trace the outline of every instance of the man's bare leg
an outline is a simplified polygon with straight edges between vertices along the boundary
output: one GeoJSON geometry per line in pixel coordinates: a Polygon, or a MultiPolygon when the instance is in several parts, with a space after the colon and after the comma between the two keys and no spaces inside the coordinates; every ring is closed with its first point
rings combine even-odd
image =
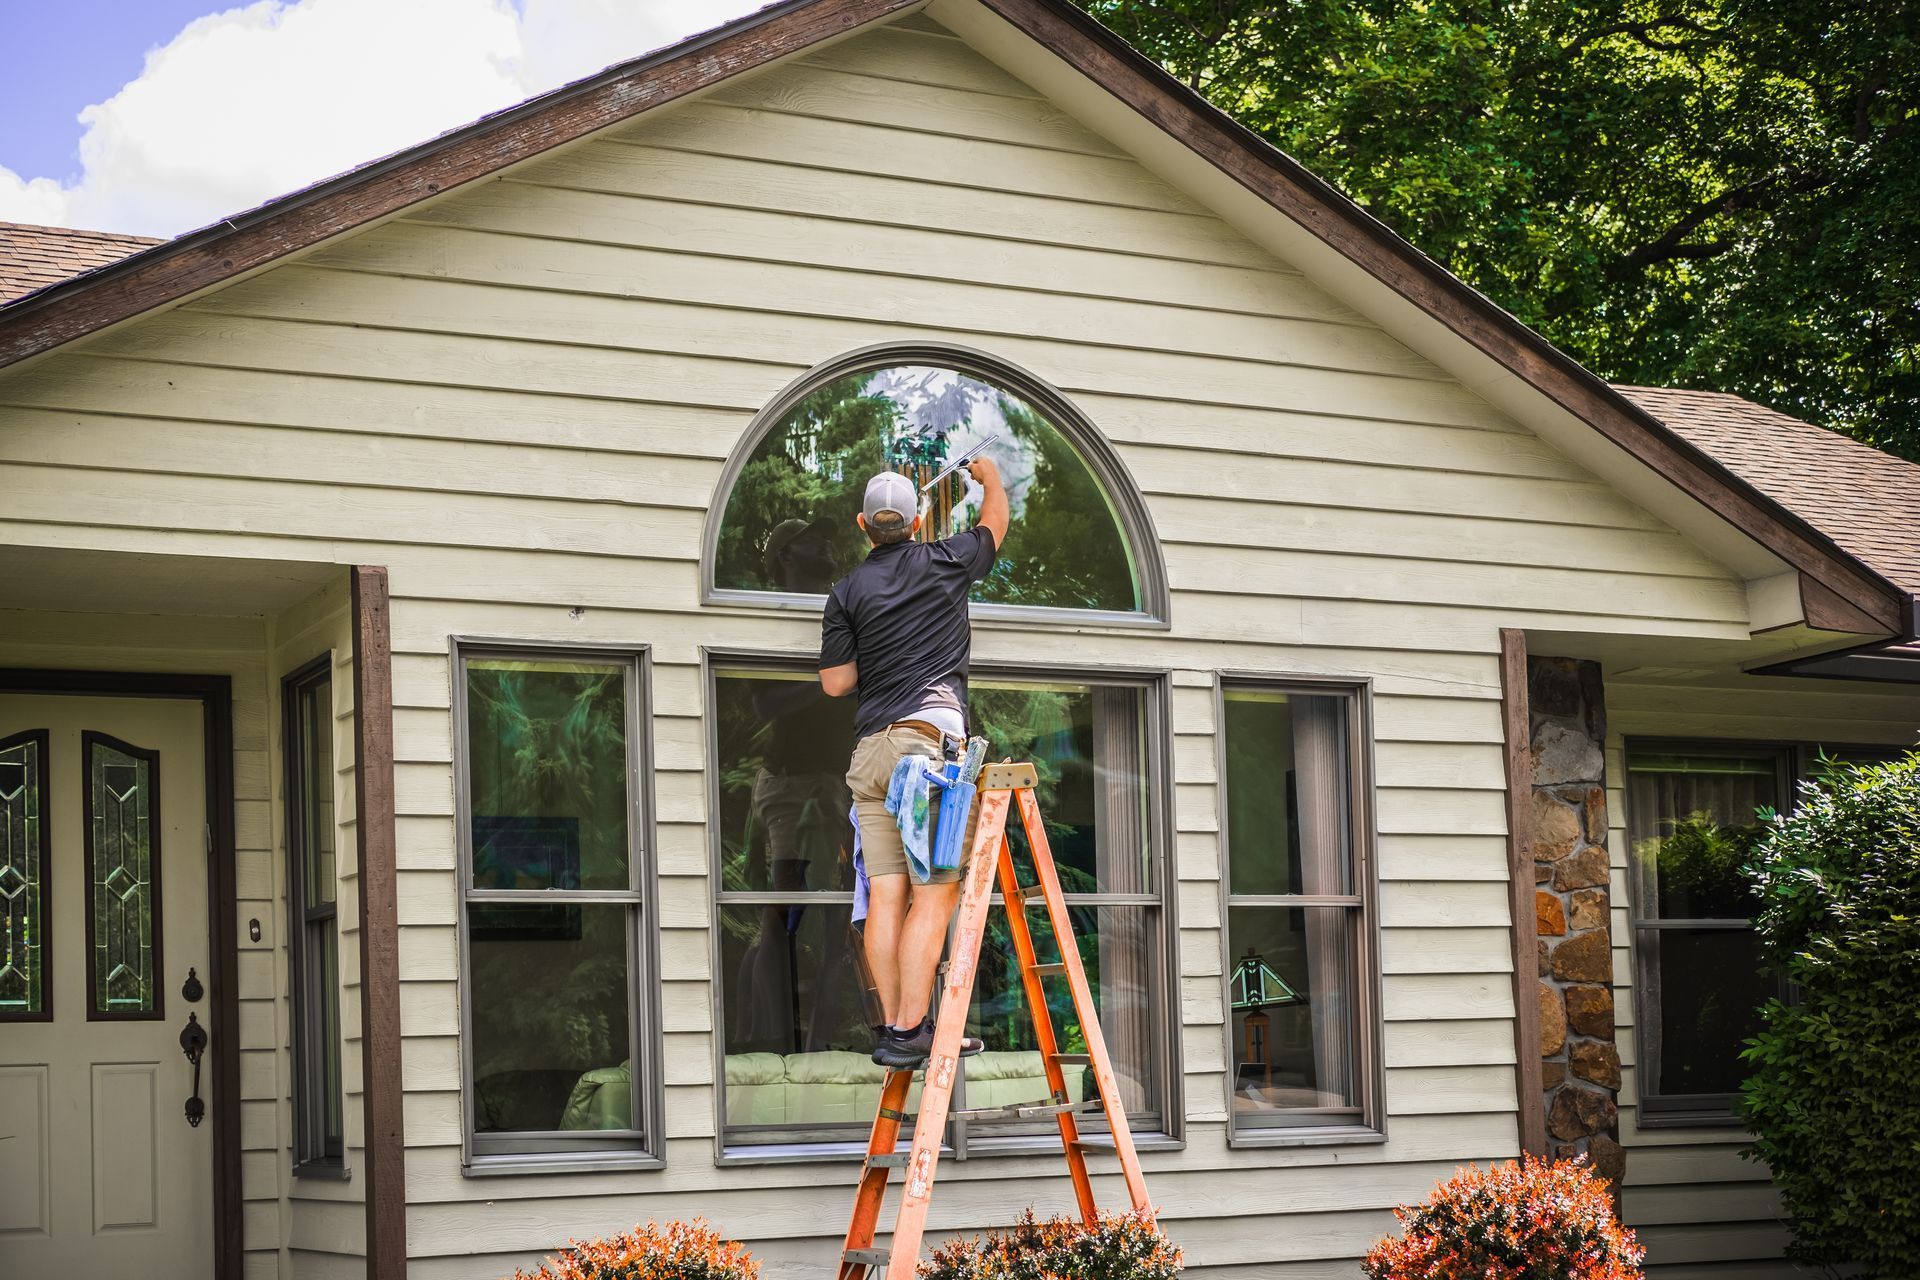
{"type": "Polygon", "coordinates": [[[901,973],[899,959],[902,933],[908,914],[908,875],[898,874],[870,877],[868,908],[863,934],[867,962],[886,1023],[897,1025],[901,999],[901,973]]]}
{"type": "Polygon", "coordinates": [[[930,1006],[935,973],[946,941],[947,931],[962,885],[957,881],[945,884],[914,885],[904,925],[900,931],[895,972],[896,992],[892,1014],[893,1025],[902,1029],[916,1027],[924,1019],[930,1006]]]}

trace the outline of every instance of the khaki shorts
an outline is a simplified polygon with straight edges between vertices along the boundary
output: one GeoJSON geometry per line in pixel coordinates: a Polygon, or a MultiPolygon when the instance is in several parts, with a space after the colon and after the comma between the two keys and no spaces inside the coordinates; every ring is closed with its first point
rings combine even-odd
{"type": "MultiPolygon", "coordinates": [[[[853,799],[860,832],[862,855],[869,878],[908,874],[908,865],[897,819],[885,809],[884,803],[894,768],[901,756],[914,753],[937,759],[941,745],[936,734],[911,727],[893,726],[861,738],[854,750],[846,780],[853,799]]],[[[961,868],[932,872],[928,883],[952,883],[961,879],[972,851],[978,816],[977,799],[969,815],[961,856],[961,868]]]]}

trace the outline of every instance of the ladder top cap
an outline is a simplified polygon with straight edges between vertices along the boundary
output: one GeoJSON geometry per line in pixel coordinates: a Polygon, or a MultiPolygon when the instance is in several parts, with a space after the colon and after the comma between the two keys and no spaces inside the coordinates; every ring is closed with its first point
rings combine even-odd
{"type": "Polygon", "coordinates": [[[1037,786],[1037,771],[1031,762],[1011,762],[984,765],[978,779],[978,790],[982,792],[994,790],[1031,789],[1037,786]]]}

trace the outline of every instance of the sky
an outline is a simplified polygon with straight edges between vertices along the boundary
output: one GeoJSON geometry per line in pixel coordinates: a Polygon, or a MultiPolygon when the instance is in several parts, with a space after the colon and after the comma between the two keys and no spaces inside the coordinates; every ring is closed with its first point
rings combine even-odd
{"type": "Polygon", "coordinates": [[[758,8],[765,0],[259,0],[247,5],[208,0],[0,0],[0,50],[7,50],[7,73],[0,77],[0,220],[160,236],[189,231],[758,8]]]}

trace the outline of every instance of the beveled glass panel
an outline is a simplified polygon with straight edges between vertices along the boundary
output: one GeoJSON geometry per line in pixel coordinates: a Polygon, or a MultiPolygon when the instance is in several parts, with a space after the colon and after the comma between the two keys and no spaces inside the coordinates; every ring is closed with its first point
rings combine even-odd
{"type": "Polygon", "coordinates": [[[1228,688],[1224,691],[1224,766],[1228,827],[1230,892],[1249,895],[1340,895],[1353,893],[1346,702],[1343,698],[1254,687],[1228,688]]]}
{"type": "Polygon", "coordinates": [[[474,1125],[478,1134],[633,1128],[629,909],[622,904],[472,903],[468,905],[474,1125]]]}
{"type": "Polygon", "coordinates": [[[300,817],[303,827],[303,845],[306,855],[306,907],[311,908],[336,901],[337,885],[335,841],[336,822],[334,805],[333,716],[330,680],[322,679],[300,688],[296,694],[300,718],[300,759],[303,776],[304,807],[300,817]]]}
{"type": "Polygon", "coordinates": [[[578,889],[613,891],[630,890],[628,756],[625,663],[515,658],[472,658],[466,663],[467,744],[474,888],[508,890],[578,889]]]}
{"type": "MultiPolygon", "coordinates": [[[[1014,529],[989,576],[972,590],[978,602],[1134,612],[1142,608],[1138,568],[1114,506],[1081,453],[1040,410],[1006,388],[954,369],[904,365],[853,373],[829,381],[805,395],[757,444],[728,495],[713,564],[715,588],[820,595],[867,554],[868,544],[854,522],[868,478],[888,467],[928,481],[944,463],[990,436],[1000,437],[987,451],[1006,481],[1014,529]]],[[[976,523],[981,489],[964,476],[953,482],[951,511],[938,497],[928,504],[934,536],[946,536],[976,523]]]]}
{"type": "Polygon", "coordinates": [[[1360,1118],[1359,992],[1355,964],[1356,907],[1230,907],[1228,914],[1229,973],[1228,986],[1234,1119],[1239,1124],[1306,1127],[1358,1123],[1360,1118]]]}
{"type": "Polygon", "coordinates": [[[48,840],[44,815],[47,736],[44,731],[32,731],[0,741],[0,1017],[36,1017],[47,1012],[45,876],[48,840]]]}
{"type": "Polygon", "coordinates": [[[90,932],[88,989],[95,1015],[140,1017],[159,1014],[161,1003],[156,978],[160,933],[158,893],[159,842],[157,755],[91,732],[83,735],[87,774],[87,879],[90,932]]]}

